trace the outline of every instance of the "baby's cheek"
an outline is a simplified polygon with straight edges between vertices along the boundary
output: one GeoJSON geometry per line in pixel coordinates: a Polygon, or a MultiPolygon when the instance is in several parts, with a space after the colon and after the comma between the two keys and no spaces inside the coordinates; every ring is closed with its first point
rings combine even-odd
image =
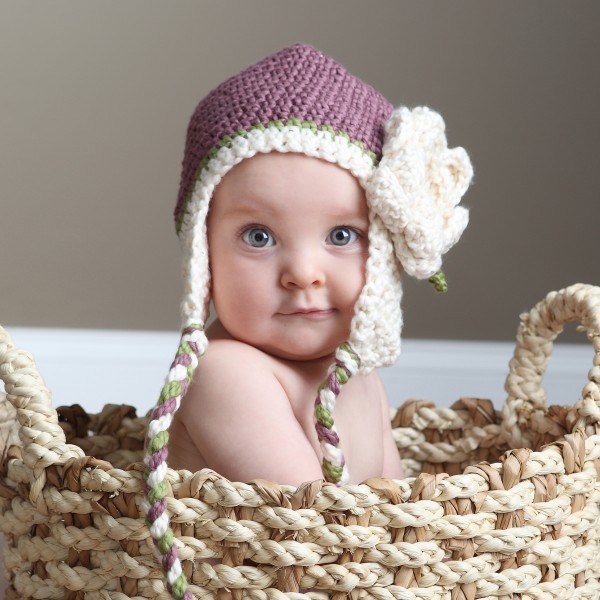
{"type": "Polygon", "coordinates": [[[355,275],[354,277],[348,277],[348,288],[347,295],[351,300],[352,308],[355,305],[363,290],[365,283],[366,279],[364,273],[360,273],[355,275]]]}

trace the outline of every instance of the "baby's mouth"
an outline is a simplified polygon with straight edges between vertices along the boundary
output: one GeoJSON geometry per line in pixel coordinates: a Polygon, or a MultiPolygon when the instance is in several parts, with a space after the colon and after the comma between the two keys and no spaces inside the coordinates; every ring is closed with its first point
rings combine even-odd
{"type": "Polygon", "coordinates": [[[302,308],[300,309],[292,310],[287,312],[279,313],[285,316],[294,316],[307,318],[311,318],[315,319],[328,317],[334,313],[336,309],[330,308],[323,309],[321,308],[302,308]]]}

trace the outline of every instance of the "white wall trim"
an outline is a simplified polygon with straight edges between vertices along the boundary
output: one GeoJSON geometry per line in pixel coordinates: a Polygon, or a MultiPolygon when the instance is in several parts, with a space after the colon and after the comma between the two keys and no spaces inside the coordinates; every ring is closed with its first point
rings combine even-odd
{"type": "MultiPolygon", "coordinates": [[[[6,327],[16,345],[31,352],[46,383],[53,392],[55,406],[78,403],[91,413],[98,412],[105,403],[122,403],[136,406],[140,414],[151,408],[156,401],[169,366],[176,352],[180,334],[175,332],[34,328],[6,327]]],[[[472,396],[492,399],[497,407],[501,406],[505,397],[503,387],[514,344],[509,342],[444,341],[429,340],[403,340],[402,355],[395,366],[380,370],[392,406],[397,406],[409,398],[430,399],[438,406],[447,406],[462,396],[472,396]]],[[[584,344],[558,344],[555,348],[544,383],[551,404],[573,404],[579,396],[592,364],[593,348],[584,344]]]]}

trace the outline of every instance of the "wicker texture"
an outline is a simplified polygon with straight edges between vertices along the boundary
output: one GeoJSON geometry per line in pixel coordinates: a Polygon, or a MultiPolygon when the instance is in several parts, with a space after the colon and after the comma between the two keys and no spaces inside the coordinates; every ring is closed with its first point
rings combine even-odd
{"type": "MultiPolygon", "coordinates": [[[[212,471],[168,471],[169,495],[167,502],[179,555],[192,592],[198,598],[309,599],[436,599],[515,598],[540,600],[600,597],[600,435],[600,288],[578,285],[550,295],[522,320],[507,383],[509,398],[502,414],[484,400],[462,399],[447,410],[422,401],[409,401],[393,414],[394,434],[410,477],[396,482],[380,479],[339,487],[316,480],[296,488],[260,481],[247,484],[227,481],[212,471]],[[540,382],[554,339],[566,320],[581,320],[594,349],[594,363],[580,399],[574,406],[546,408],[540,382]],[[520,449],[514,440],[531,446],[520,449]]],[[[0,330],[0,373],[5,384],[0,434],[5,442],[0,484],[0,526],[7,539],[5,565],[12,584],[5,598],[131,599],[168,598],[149,532],[142,516],[143,483],[142,446],[148,419],[123,406],[106,406],[100,415],[87,415],[80,406],[56,410],[29,354],[14,348],[4,330],[0,330]]]]}

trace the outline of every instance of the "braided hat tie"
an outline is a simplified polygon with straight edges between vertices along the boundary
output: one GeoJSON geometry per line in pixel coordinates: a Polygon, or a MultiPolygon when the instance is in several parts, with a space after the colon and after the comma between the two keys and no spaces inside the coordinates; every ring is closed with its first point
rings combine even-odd
{"type": "Polygon", "coordinates": [[[144,461],[147,467],[145,489],[145,499],[143,506],[154,542],[157,556],[162,565],[166,578],[167,589],[176,600],[192,600],[177,554],[166,508],[166,499],[169,494],[167,475],[167,447],[169,436],[168,431],[173,417],[191,381],[192,375],[199,358],[204,351],[206,338],[202,332],[202,327],[192,326],[184,329],[181,342],[149,424],[146,442],[146,455],[144,461]]]}

